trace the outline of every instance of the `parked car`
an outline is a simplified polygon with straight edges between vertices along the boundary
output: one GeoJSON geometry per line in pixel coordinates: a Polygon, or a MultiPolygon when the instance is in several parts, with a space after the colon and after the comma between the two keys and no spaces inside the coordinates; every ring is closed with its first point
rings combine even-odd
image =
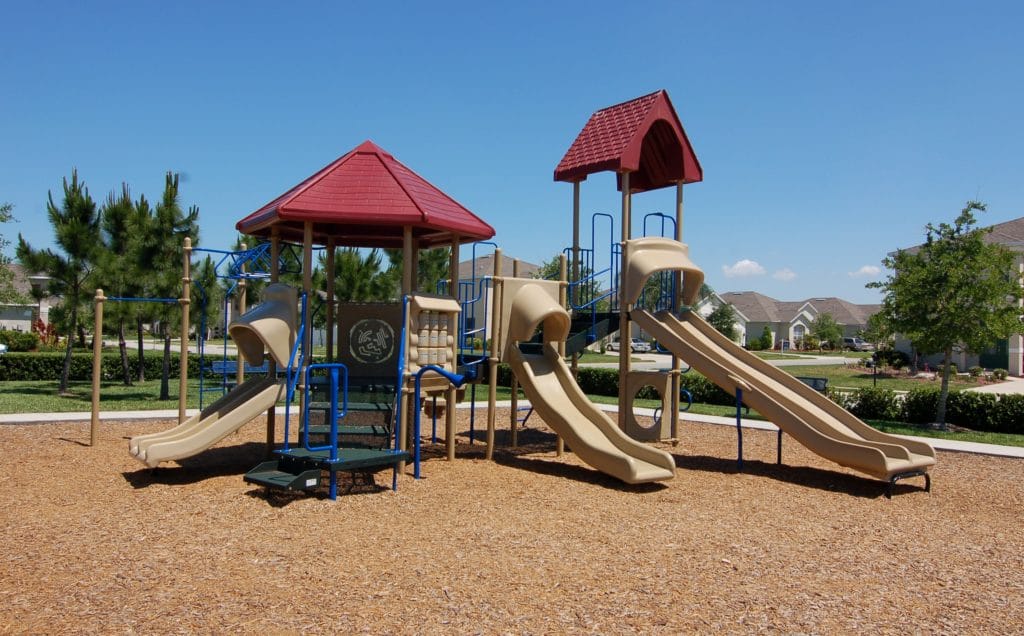
{"type": "Polygon", "coordinates": [[[843,349],[854,351],[874,351],[874,345],[857,337],[845,337],[843,340],[843,349]]]}
{"type": "MultiPolygon", "coordinates": [[[[630,350],[635,353],[638,352],[649,352],[652,350],[651,345],[647,342],[637,338],[633,338],[630,342],[630,350]]],[[[606,351],[619,351],[620,341],[612,341],[606,347],[606,351]]]]}

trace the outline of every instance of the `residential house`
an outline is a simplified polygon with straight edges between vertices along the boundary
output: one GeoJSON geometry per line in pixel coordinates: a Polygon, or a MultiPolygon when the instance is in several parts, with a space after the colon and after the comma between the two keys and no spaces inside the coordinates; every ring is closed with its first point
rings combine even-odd
{"type": "MultiPolygon", "coordinates": [[[[817,317],[823,314],[830,314],[843,330],[843,337],[853,337],[866,328],[869,317],[880,310],[880,304],[857,304],[835,297],[820,297],[797,301],[780,301],[754,291],[718,293],[718,302],[730,303],[737,312],[740,344],[745,344],[750,340],[759,338],[766,326],[772,335],[772,347],[793,346],[811,332],[812,324],[817,317]]],[[[702,315],[708,315],[713,307],[705,311],[699,306],[702,315]]]]}
{"type": "Polygon", "coordinates": [[[10,263],[5,266],[13,273],[13,282],[15,289],[28,301],[24,303],[12,303],[0,304],[0,330],[31,331],[33,321],[38,317],[45,323],[49,322],[49,309],[58,302],[58,298],[44,294],[49,280],[47,276],[34,274],[19,264],[10,263]]]}

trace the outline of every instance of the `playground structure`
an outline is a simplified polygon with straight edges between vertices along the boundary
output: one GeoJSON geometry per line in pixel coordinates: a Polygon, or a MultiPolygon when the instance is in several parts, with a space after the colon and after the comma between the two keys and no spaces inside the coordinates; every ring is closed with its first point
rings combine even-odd
{"type": "MultiPolygon", "coordinates": [[[[368,140],[237,224],[238,231],[269,240],[270,285],[262,303],[237,318],[228,328],[243,360],[258,367],[268,350],[267,376],[244,381],[197,416],[166,432],[131,439],[130,452],[149,466],[202,451],[260,413],[266,412],[268,449],[274,456],[245,475],[248,482],[292,491],[318,488],[324,471],[330,476],[330,498],[337,496],[336,472],[393,469],[393,487],[408,461],[420,476],[420,408],[423,395],[444,401],[446,458],[455,459],[455,406],[463,383],[480,381],[486,360],[488,387],[486,458],[494,457],[497,366],[506,362],[538,414],[571,448],[585,463],[629,484],[673,479],[676,465],[669,454],[635,440],[679,438],[679,386],[683,360],[724,389],[772,419],[784,431],[822,457],[888,482],[923,475],[929,488],[928,468],[936,462],[932,447],[875,431],[824,397],[725,339],[693,312],[704,277],[683,241],[683,185],[703,180],[703,173],[667,94],[661,91],[595,112],[555,170],[554,179],[573,183],[573,242],[558,282],[502,276],[500,250],[495,250],[493,276],[467,282],[458,280],[459,247],[490,240],[495,230],[368,140]],[[619,406],[617,423],[589,402],[574,379],[578,353],[598,336],[617,330],[627,340],[634,321],[672,354],[670,368],[663,372],[633,371],[628,347],[619,347],[619,406]],[[334,306],[333,256],[339,246],[403,248],[402,302],[365,308],[334,306]],[[621,233],[608,270],[595,271],[593,243],[589,251],[580,244],[580,186],[590,173],[614,170],[621,193],[621,233]],[[632,194],[675,185],[676,216],[655,215],[672,226],[672,237],[632,237],[632,194]],[[311,258],[317,245],[327,249],[327,362],[313,363],[310,338],[311,258]],[[448,295],[425,294],[415,289],[417,252],[436,245],[450,247],[448,295]],[[649,384],[661,393],[663,416],[653,429],[639,425],[632,411],[635,394],[649,384]],[[302,245],[302,291],[279,285],[281,252],[285,244],[302,245]],[[598,315],[597,298],[580,291],[597,276],[607,276],[617,284],[601,294],[612,310],[598,315]],[[491,304],[491,338],[475,324],[469,329],[465,314],[491,304]],[[657,274],[663,280],[656,301],[638,304],[649,279],[657,274]],[[277,402],[285,401],[284,446],[275,449],[277,402]],[[481,356],[468,356],[466,344],[480,333],[491,343],[481,356]],[[300,427],[293,443],[288,415],[297,395],[300,427]],[[379,418],[372,424],[348,424],[359,412],[379,418]],[[345,443],[355,437],[377,438],[369,443],[345,443]],[[340,324],[338,345],[331,338],[340,324]]],[[[188,250],[187,244],[182,307],[187,334],[188,250]]],[[[99,325],[103,292],[97,291],[99,325]]]]}

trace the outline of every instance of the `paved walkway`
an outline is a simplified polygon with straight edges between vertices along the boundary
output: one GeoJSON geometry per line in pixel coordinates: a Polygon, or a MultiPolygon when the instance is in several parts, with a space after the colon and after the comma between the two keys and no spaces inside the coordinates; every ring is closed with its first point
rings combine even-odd
{"type": "MultiPolygon", "coordinates": [[[[926,442],[938,450],[1024,459],[1024,447],[1007,446],[912,436],[901,436],[926,442]]],[[[87,412],[60,413],[0,414],[0,425],[29,424],[43,424],[56,422],[79,421],[87,422],[91,420],[91,413],[87,412]]],[[[104,411],[100,413],[101,421],[136,420],[174,420],[178,414],[176,410],[127,411],[104,411]]],[[[736,426],[735,418],[681,412],[680,417],[682,422],[730,426],[736,426]]],[[[771,423],[759,420],[743,419],[740,424],[745,428],[757,430],[778,431],[777,427],[771,423]]],[[[654,409],[638,408],[634,410],[638,415],[653,417],[654,409]]],[[[617,412],[617,405],[596,405],[606,412],[617,412]]],[[[498,408],[507,408],[512,404],[508,401],[497,402],[498,408]]],[[[464,402],[457,406],[461,409],[469,409],[471,404],[464,402]]],[[[486,409],[486,403],[477,402],[476,409],[486,409]]],[[[186,415],[191,416],[198,413],[198,409],[189,409],[186,415]]],[[[529,405],[528,401],[520,399],[519,405],[529,405]]]]}
{"type": "Polygon", "coordinates": [[[1024,378],[1020,378],[1011,376],[1005,382],[981,386],[976,388],[967,389],[967,390],[981,393],[1002,394],[1024,394],[1024,378]]]}
{"type": "MultiPolygon", "coordinates": [[[[843,365],[857,361],[856,359],[839,356],[827,356],[802,355],[789,358],[771,359],[766,361],[774,366],[809,366],[843,365]]],[[[635,359],[631,366],[635,370],[654,370],[670,368],[671,363],[671,356],[667,354],[653,353],[633,353],[631,357],[635,359]]],[[[611,361],[607,362],[581,363],[581,366],[618,369],[618,361],[611,361]]]]}

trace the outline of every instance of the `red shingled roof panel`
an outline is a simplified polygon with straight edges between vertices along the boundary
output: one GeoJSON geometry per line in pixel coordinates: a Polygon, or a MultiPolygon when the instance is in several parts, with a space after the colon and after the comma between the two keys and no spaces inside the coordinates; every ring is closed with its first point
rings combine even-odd
{"type": "Polygon", "coordinates": [[[403,227],[411,225],[426,247],[449,242],[451,233],[460,235],[460,242],[489,239],[495,234],[492,227],[370,141],[366,141],[354,150],[336,160],[284,194],[237,223],[240,232],[261,235],[269,234],[270,227],[279,227],[283,236],[294,237],[306,221],[314,222],[314,234],[319,242],[332,235],[344,242],[349,235],[360,245],[367,246],[378,240],[384,246],[400,241],[403,227]],[[377,231],[346,231],[344,226],[373,226],[377,231]]]}
{"type": "Polygon", "coordinates": [[[631,172],[631,190],[638,191],[660,188],[681,181],[688,183],[703,180],[702,170],[666,92],[663,90],[599,110],[592,115],[555,169],[554,178],[561,181],[582,181],[590,174],[603,171],[631,172]]]}

